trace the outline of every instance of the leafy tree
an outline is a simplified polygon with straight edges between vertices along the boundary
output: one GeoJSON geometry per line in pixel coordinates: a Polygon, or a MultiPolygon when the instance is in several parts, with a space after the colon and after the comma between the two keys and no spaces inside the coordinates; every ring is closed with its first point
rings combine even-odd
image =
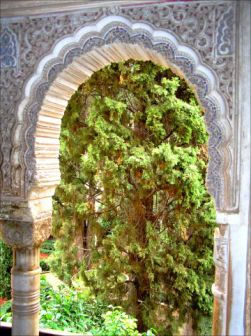
{"type": "Polygon", "coordinates": [[[158,328],[159,335],[172,335],[188,317],[193,317],[195,329],[201,317],[210,315],[212,306],[211,285],[213,273],[212,247],[215,222],[215,212],[213,203],[205,187],[208,136],[203,118],[203,112],[197,102],[193,93],[184,80],[176,76],[172,71],[149,62],[129,62],[113,64],[93,74],[89,80],[83,84],[70,100],[62,124],[60,156],[62,179],[55,196],[54,219],[54,234],[57,238],[56,249],[51,265],[65,281],[70,283],[74,274],[80,275],[96,294],[112,303],[121,305],[137,318],[140,331],[152,326],[158,328]]]}
{"type": "Polygon", "coordinates": [[[0,297],[7,298],[9,299],[11,296],[11,278],[12,258],[12,249],[8,246],[0,239],[0,297]]]}

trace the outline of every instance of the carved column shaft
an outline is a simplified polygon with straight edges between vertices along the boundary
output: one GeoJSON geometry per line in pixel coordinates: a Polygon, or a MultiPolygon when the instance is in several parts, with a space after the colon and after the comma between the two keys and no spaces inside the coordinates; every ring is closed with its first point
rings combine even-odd
{"type": "Polygon", "coordinates": [[[39,336],[39,317],[40,295],[40,276],[39,255],[40,247],[28,247],[26,248],[13,248],[14,256],[12,274],[12,296],[13,302],[12,306],[13,316],[12,336],[18,336],[22,335],[25,336],[39,336]]]}

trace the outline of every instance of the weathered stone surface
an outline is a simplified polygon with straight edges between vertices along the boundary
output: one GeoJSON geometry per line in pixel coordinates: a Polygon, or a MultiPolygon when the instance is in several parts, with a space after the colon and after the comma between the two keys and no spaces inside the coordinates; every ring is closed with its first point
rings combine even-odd
{"type": "Polygon", "coordinates": [[[29,335],[35,336],[39,334],[39,321],[40,299],[40,274],[41,270],[39,265],[40,255],[40,249],[37,247],[32,247],[28,248],[16,248],[13,250],[14,254],[14,260],[11,277],[12,277],[12,309],[13,313],[12,336],[29,335]]]}
{"type": "Polygon", "coordinates": [[[42,242],[49,238],[51,231],[51,217],[36,220],[35,222],[28,221],[24,221],[20,218],[15,220],[16,219],[12,219],[6,220],[0,219],[0,230],[2,238],[6,243],[14,248],[21,248],[37,246],[38,248],[42,243],[42,242]]]}
{"type": "Polygon", "coordinates": [[[228,303],[227,299],[228,295],[228,284],[229,262],[229,230],[228,225],[222,225],[215,229],[214,241],[214,251],[215,275],[215,281],[212,287],[212,291],[215,297],[214,301],[213,324],[213,335],[226,335],[226,323],[221,322],[226,321],[227,317],[227,307],[228,303]]]}

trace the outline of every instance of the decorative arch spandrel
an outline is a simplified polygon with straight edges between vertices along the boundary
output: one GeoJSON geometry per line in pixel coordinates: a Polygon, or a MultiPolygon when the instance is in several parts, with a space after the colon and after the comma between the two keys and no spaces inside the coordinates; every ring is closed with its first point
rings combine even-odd
{"type": "MultiPolygon", "coordinates": [[[[1,19],[1,23],[9,28],[15,36],[19,52],[18,66],[14,68],[7,68],[1,69],[1,113],[3,117],[1,121],[2,133],[0,141],[2,150],[0,180],[2,194],[1,197],[4,203],[17,203],[27,198],[27,186],[32,176],[26,169],[24,157],[25,142],[12,145],[25,129],[23,122],[33,124],[35,116],[33,106],[27,114],[26,120],[21,122],[17,121],[18,110],[24,109],[23,102],[28,81],[37,71],[39,62],[53,51],[55,46],[62,40],[75,34],[84,27],[89,27],[96,25],[108,16],[124,17],[132,24],[146,24],[154,30],[161,30],[178,37],[179,43],[188,47],[196,52],[203,64],[207,65],[215,75],[221,95],[225,102],[226,115],[223,123],[217,122],[217,128],[215,125],[210,141],[217,139],[223,135],[224,149],[220,155],[211,151],[211,157],[215,156],[215,163],[220,161],[223,166],[219,179],[217,164],[211,166],[210,174],[217,185],[223,184],[222,192],[212,190],[220,211],[238,211],[238,165],[237,148],[238,134],[232,135],[232,128],[238,121],[238,115],[235,111],[235,21],[238,14],[238,3],[234,1],[208,1],[168,2],[157,1],[153,4],[140,4],[136,5],[132,4],[87,8],[78,11],[46,14],[38,16],[29,16],[1,19]]],[[[25,137],[30,144],[33,140],[32,134],[29,130],[25,137]]],[[[202,80],[191,78],[191,82],[197,81],[197,87],[202,80]]],[[[177,66],[184,61],[181,56],[180,60],[176,59],[177,66]]],[[[207,124],[214,117],[207,114],[207,124]]],[[[41,101],[39,92],[36,100],[41,101]]],[[[41,91],[46,91],[46,83],[41,91]]],[[[31,158],[26,152],[27,161],[31,158]]],[[[209,100],[208,105],[213,104],[209,100]]]]}
{"type": "MultiPolygon", "coordinates": [[[[94,71],[110,62],[135,57],[149,59],[156,63],[169,65],[195,87],[200,102],[206,111],[205,118],[210,136],[209,148],[210,162],[208,173],[208,187],[215,199],[219,211],[232,212],[238,210],[238,161],[236,157],[238,150],[238,129],[236,125],[239,117],[235,107],[235,70],[237,66],[235,58],[235,22],[238,12],[238,1],[189,1],[187,2],[168,2],[152,5],[101,7],[78,12],[14,18],[2,20],[12,33],[14,46],[19,50],[17,65],[1,67],[1,129],[0,182],[3,202],[0,206],[0,217],[4,226],[9,221],[15,235],[5,227],[10,244],[38,245],[48,236],[51,208],[51,196],[60,178],[57,155],[61,118],[68,100],[77,87],[94,71]],[[23,221],[13,222],[12,217],[20,218],[21,210],[27,206],[28,199],[27,226],[23,221]],[[23,233],[27,239],[26,227],[31,238],[23,243],[17,236],[23,233]],[[16,237],[14,244],[11,237],[16,237]],[[42,238],[39,232],[44,232],[42,238]],[[36,219],[35,224],[30,224],[36,219]],[[46,230],[42,230],[43,224],[46,230]]],[[[214,290],[216,298],[227,294],[227,282],[223,287],[216,281],[214,290]]],[[[225,241],[228,224],[216,238],[218,246],[225,241]]],[[[221,248],[215,251],[215,261],[224,256],[221,248]]],[[[228,300],[221,300],[220,305],[223,313],[228,300]]],[[[228,260],[222,273],[228,272],[228,260]]]]}
{"type": "Polygon", "coordinates": [[[84,81],[95,71],[114,61],[122,61],[130,58],[146,60],[151,60],[156,63],[170,67],[177,73],[186,79],[194,88],[201,104],[205,111],[205,119],[209,134],[209,163],[207,179],[208,189],[213,196],[218,208],[226,207],[227,199],[225,190],[228,183],[227,167],[230,163],[230,152],[228,145],[231,129],[227,114],[227,103],[219,88],[219,81],[215,72],[203,63],[198,53],[187,45],[181,43],[175,35],[169,32],[156,29],[149,25],[141,23],[132,23],[128,19],[117,16],[109,16],[92,25],[80,29],[73,35],[62,40],[56,44],[52,52],[41,60],[35,73],[26,84],[25,91],[25,96],[18,109],[19,123],[22,127],[17,127],[15,137],[17,150],[13,152],[13,158],[17,157],[21,158],[24,168],[25,194],[32,193],[33,186],[57,185],[60,179],[58,164],[58,151],[60,127],[60,120],[63,115],[68,100],[80,84],[84,81]],[[20,153],[18,146],[21,138],[25,146],[20,153]]]}

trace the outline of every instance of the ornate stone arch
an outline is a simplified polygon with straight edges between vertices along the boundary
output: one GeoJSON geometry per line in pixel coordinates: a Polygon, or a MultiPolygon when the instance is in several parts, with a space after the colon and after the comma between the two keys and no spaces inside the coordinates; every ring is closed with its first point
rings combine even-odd
{"type": "MultiPolygon", "coordinates": [[[[46,139],[55,139],[59,134],[60,116],[63,112],[65,102],[78,83],[73,79],[78,56],[85,61],[83,68],[88,68],[87,63],[96,58],[104,65],[100,58],[124,59],[128,52],[135,57],[150,59],[157,63],[166,62],[195,86],[200,101],[206,112],[206,120],[210,135],[210,164],[208,174],[208,186],[218,204],[217,221],[219,225],[215,235],[215,255],[216,275],[213,290],[215,297],[214,335],[242,335],[250,333],[250,234],[250,125],[250,2],[230,0],[211,1],[197,0],[185,1],[151,0],[119,0],[103,2],[92,1],[62,0],[59,5],[57,1],[49,0],[44,4],[2,0],[1,5],[1,28],[0,39],[3,44],[0,57],[1,89],[0,123],[0,229],[2,237],[13,247],[16,255],[13,267],[13,335],[38,335],[39,285],[39,245],[50,233],[51,207],[51,196],[58,181],[57,142],[46,147],[46,139]],[[59,115],[43,115],[46,110],[51,113],[56,110],[59,115]],[[70,81],[67,75],[68,70],[72,75],[70,81]],[[52,173],[50,178],[48,170],[52,173]]],[[[78,69],[74,76],[80,76],[78,69]]]]}
{"type": "MultiPolygon", "coordinates": [[[[225,209],[227,202],[226,187],[228,183],[227,168],[231,158],[228,143],[231,131],[227,116],[228,105],[219,89],[219,81],[215,72],[203,63],[198,53],[190,47],[180,42],[177,36],[165,30],[158,30],[146,23],[133,23],[126,18],[119,16],[108,16],[91,25],[81,28],[74,34],[61,39],[53,48],[51,52],[40,61],[35,72],[25,85],[25,96],[18,108],[18,120],[14,138],[16,149],[13,154],[13,175],[18,174],[15,170],[17,166],[24,181],[22,189],[25,198],[30,194],[30,199],[40,189],[52,187],[53,191],[60,179],[58,163],[58,141],[60,129],[60,120],[63,115],[68,100],[78,87],[82,83],[94,72],[110,63],[130,59],[151,60],[156,63],[169,67],[175,72],[186,79],[189,84],[193,86],[200,102],[205,111],[205,119],[210,137],[209,144],[209,152],[210,158],[207,179],[208,188],[215,200],[218,209],[225,209]],[[20,143],[25,144],[20,149],[20,143]]],[[[45,206],[48,210],[48,201],[45,206]]]]}
{"type": "MultiPolygon", "coordinates": [[[[228,190],[235,193],[230,176],[231,172],[233,150],[230,141],[233,136],[229,120],[229,113],[231,102],[227,101],[220,88],[222,81],[210,65],[205,64],[196,49],[199,45],[192,46],[180,41],[178,36],[166,29],[158,29],[153,25],[132,21],[124,16],[111,15],[102,18],[95,23],[82,26],[73,34],[67,35],[58,40],[47,54],[42,56],[32,75],[25,82],[22,99],[18,107],[12,147],[11,164],[11,177],[17,187],[19,198],[16,205],[10,201],[11,210],[6,208],[6,217],[2,216],[4,225],[0,225],[5,241],[27,255],[27,260],[37,259],[37,250],[30,253],[29,249],[40,245],[50,232],[51,209],[51,197],[60,179],[58,160],[60,122],[68,100],[78,87],[83,82],[95,71],[114,61],[115,62],[131,58],[143,60],[151,60],[155,63],[170,67],[194,87],[200,102],[205,111],[205,118],[210,136],[209,147],[210,159],[207,178],[208,188],[214,198],[219,211],[230,211],[232,204],[228,190]]],[[[215,261],[218,271],[214,288],[214,294],[220,305],[216,322],[224,328],[216,334],[225,334],[227,297],[229,240],[228,241],[228,224],[216,234],[215,261]]],[[[17,324],[22,320],[22,305],[24,296],[16,294],[15,314],[21,318],[17,324]]],[[[27,306],[27,313],[39,310],[38,300],[33,306],[27,306]]],[[[224,24],[219,24],[221,34],[228,36],[224,24]]],[[[218,37],[223,52],[226,48],[220,37],[218,37]]],[[[230,9],[223,18],[232,11],[230,9]]]]}

